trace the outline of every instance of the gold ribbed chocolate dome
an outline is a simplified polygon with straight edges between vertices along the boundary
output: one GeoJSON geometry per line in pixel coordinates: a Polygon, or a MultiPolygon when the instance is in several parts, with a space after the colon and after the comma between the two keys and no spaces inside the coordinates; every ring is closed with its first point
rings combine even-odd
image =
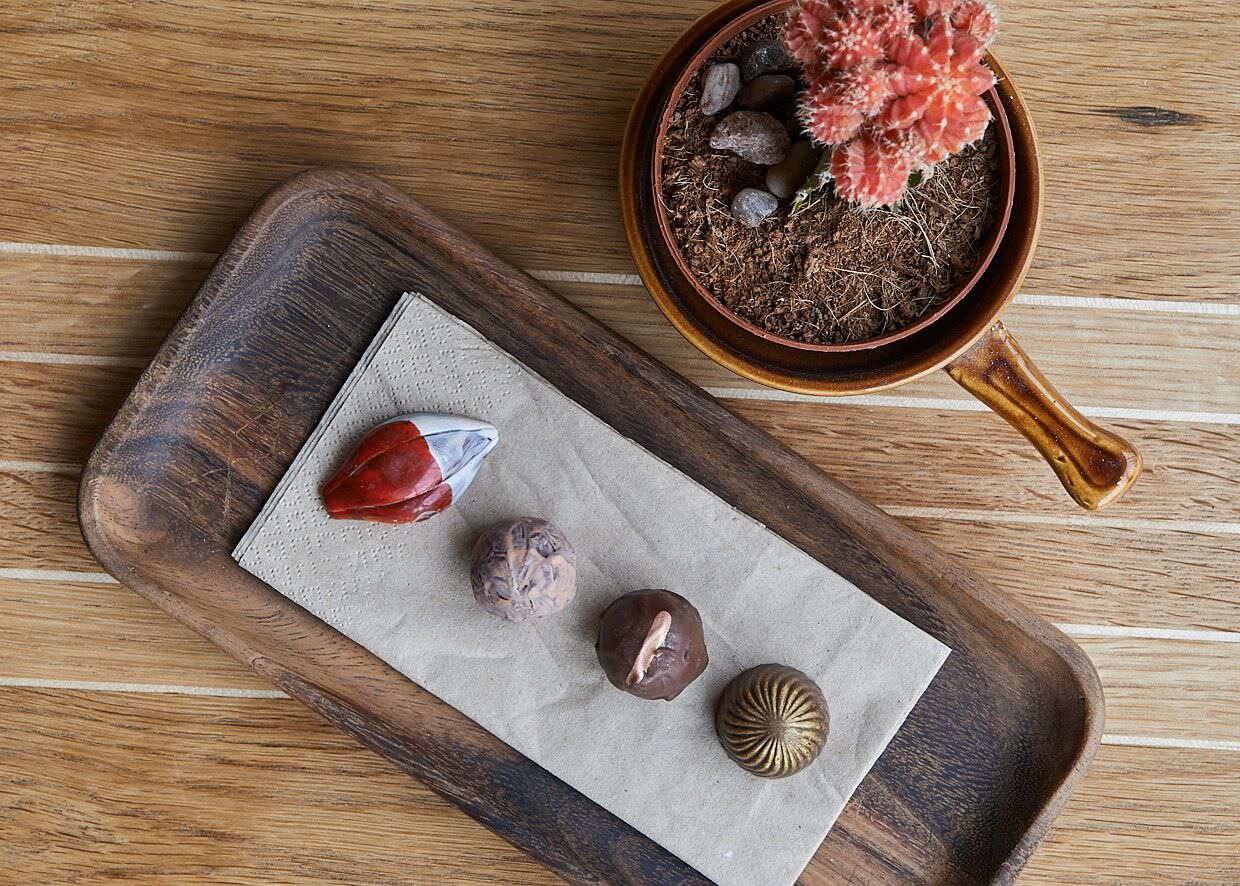
{"type": "Polygon", "coordinates": [[[824,746],[828,734],[829,718],[825,699],[819,687],[804,672],[783,665],[763,664],[744,672],[731,682],[719,700],[716,711],[716,728],[718,736],[727,754],[744,769],[761,777],[778,778],[796,774],[814,761],[824,746]]]}

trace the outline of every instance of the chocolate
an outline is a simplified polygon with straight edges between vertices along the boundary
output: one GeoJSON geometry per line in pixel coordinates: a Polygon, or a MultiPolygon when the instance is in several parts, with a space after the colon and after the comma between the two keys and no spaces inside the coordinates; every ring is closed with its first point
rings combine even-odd
{"type": "Polygon", "coordinates": [[[618,688],[640,698],[671,700],[706,670],[708,659],[701,618],[697,610],[684,597],[666,590],[643,590],[629,593],[618,598],[601,614],[596,649],[599,660],[610,682],[618,688]]]}
{"type": "Polygon", "coordinates": [[[765,664],[749,669],[731,681],[718,702],[716,709],[716,732],[725,751],[739,766],[756,775],[768,778],[781,778],[800,772],[817,758],[825,744],[829,728],[828,708],[822,692],[813,680],[797,669],[781,665],[765,664]]]}
{"type": "Polygon", "coordinates": [[[475,477],[482,462],[499,441],[496,427],[477,420],[446,414],[422,413],[398,416],[371,429],[321,490],[322,503],[331,518],[395,524],[421,522],[443,511],[462,496],[475,477]]]}
{"type": "Polygon", "coordinates": [[[524,517],[497,523],[486,530],[475,542],[471,562],[471,583],[476,601],[488,613],[509,621],[521,623],[548,616],[564,609],[574,598],[576,591],[576,570],[574,549],[563,532],[547,521],[537,518],[524,517]]]}

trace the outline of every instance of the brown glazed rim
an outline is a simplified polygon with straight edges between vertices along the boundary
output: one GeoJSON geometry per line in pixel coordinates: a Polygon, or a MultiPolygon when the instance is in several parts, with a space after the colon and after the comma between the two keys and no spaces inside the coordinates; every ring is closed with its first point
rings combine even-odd
{"type": "Polygon", "coordinates": [[[663,148],[672,115],[688,83],[720,45],[747,28],[792,6],[795,0],[771,0],[728,22],[689,59],[674,85],[662,110],[653,149],[651,167],[653,191],[658,208],[656,215],[660,233],[676,266],[701,299],[730,321],[756,336],[776,344],[808,351],[835,353],[876,348],[915,334],[946,314],[971,291],[989,267],[999,249],[1011,218],[1015,189],[1015,150],[1010,124],[998,93],[993,87],[984,94],[998,127],[997,132],[1006,161],[1002,183],[1001,212],[991,229],[981,259],[969,277],[933,310],[913,323],[878,337],[847,343],[809,343],[775,334],[744,319],[729,309],[701,283],[686,261],[677,240],[673,235],[662,198],[663,148]]]}

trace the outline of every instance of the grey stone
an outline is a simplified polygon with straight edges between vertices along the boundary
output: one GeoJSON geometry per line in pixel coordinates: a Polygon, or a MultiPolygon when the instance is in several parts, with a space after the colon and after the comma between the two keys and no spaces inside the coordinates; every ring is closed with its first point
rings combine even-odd
{"type": "Polygon", "coordinates": [[[820,157],[820,150],[815,148],[810,141],[798,141],[791,146],[784,160],[768,169],[766,175],[766,183],[768,190],[781,199],[788,199],[794,196],[797,191],[816,166],[820,157]]]}
{"type": "Polygon", "coordinates": [[[778,208],[778,200],[774,195],[764,190],[753,188],[747,188],[740,191],[734,198],[731,205],[731,213],[736,220],[749,227],[756,228],[778,208]]]}
{"type": "Polygon", "coordinates": [[[729,107],[741,89],[740,70],[736,64],[729,62],[710,66],[704,74],[700,105],[702,112],[710,117],[729,107]]]}
{"type": "Polygon", "coordinates": [[[738,105],[746,109],[760,109],[793,96],[796,89],[796,81],[790,76],[783,74],[765,74],[754,79],[744,86],[735,98],[738,105]]]}
{"type": "Polygon", "coordinates": [[[740,70],[744,81],[748,82],[761,75],[772,72],[791,69],[795,66],[795,62],[789,54],[783,42],[779,40],[768,40],[753,43],[744,50],[740,59],[740,70]]]}
{"type": "Polygon", "coordinates": [[[764,112],[746,111],[737,111],[723,118],[715,127],[710,136],[711,148],[729,150],[746,160],[761,165],[770,165],[778,163],[786,156],[790,142],[787,130],[776,118],[764,112]]]}

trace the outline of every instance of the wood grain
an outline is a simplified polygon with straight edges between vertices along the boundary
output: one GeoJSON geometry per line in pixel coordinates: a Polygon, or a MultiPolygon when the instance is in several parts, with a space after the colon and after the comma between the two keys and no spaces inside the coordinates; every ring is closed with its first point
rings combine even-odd
{"type": "Polygon", "coordinates": [[[119,683],[174,687],[196,687],[208,690],[229,689],[274,690],[273,686],[207,640],[166,615],[144,599],[118,584],[9,579],[0,580],[0,680],[119,683]]]}
{"type": "Polygon", "coordinates": [[[1240,743],[1240,697],[1235,688],[1240,685],[1240,644],[1096,637],[1079,640],[1102,675],[1107,702],[1108,731],[1114,734],[1179,738],[1191,741],[1219,741],[1240,743]]]}
{"type": "Polygon", "coordinates": [[[1240,777],[1240,755],[1179,750],[1157,751],[1135,748],[1103,747],[1095,766],[1021,882],[1031,884],[1130,884],[1135,883],[1234,884],[1240,867],[1240,828],[1235,811],[1235,785],[1240,777]]]}
{"type": "MultiPolygon", "coordinates": [[[[0,689],[0,877],[49,882],[103,878],[171,882],[303,883],[332,881],[371,882],[550,884],[562,882],[419,785],[291,700],[196,698],[51,690],[0,689]]],[[[1028,884],[1168,882],[1227,883],[1240,867],[1240,834],[1231,787],[1240,777],[1240,755],[1102,746],[1093,767],[1021,879],[1028,884]]]]}
{"type": "MultiPolygon", "coordinates": [[[[1232,344],[1240,334],[1240,316],[1180,315],[1016,304],[1005,313],[1005,321],[1060,389],[1091,407],[1134,407],[1151,410],[1236,412],[1235,390],[1240,389],[1240,356],[1232,344]],[[1152,352],[1164,355],[1158,362],[1147,359],[1152,352]]],[[[77,257],[59,258],[0,254],[0,350],[96,356],[145,362],[206,274],[205,265],[77,257]]],[[[758,386],[720,368],[687,346],[639,286],[552,282],[549,287],[692,380],[702,385],[754,389],[758,386]]],[[[969,399],[941,372],[892,392],[897,395],[969,399]]]]}
{"type": "MultiPolygon", "coordinates": [[[[216,251],[259,192],[294,170],[330,162],[363,164],[415,193],[520,264],[626,273],[630,266],[618,225],[614,184],[615,156],[629,105],[647,71],[673,38],[712,3],[635,0],[622,10],[560,0],[490,7],[440,1],[410,8],[392,2],[300,4],[294,16],[279,2],[60,4],[49,0],[8,3],[1,28],[10,60],[28,74],[0,85],[7,114],[0,145],[8,161],[0,175],[8,211],[0,222],[0,237],[12,240],[216,251]]],[[[1236,69],[1240,44],[1228,0],[1176,0],[1150,12],[1132,5],[1008,0],[998,49],[1028,94],[1046,152],[1048,214],[1039,258],[1027,286],[1036,292],[1234,301],[1239,221],[1229,189],[1216,186],[1238,175],[1236,69]],[[1213,49],[1208,67],[1194,51],[1205,39],[1213,49]],[[1185,211],[1212,221],[1209,225],[1181,224],[1185,211]],[[1169,112],[1140,115],[1127,109],[1151,106],[1169,112]]]]}
{"type": "MultiPolygon", "coordinates": [[[[213,690],[226,689],[271,690],[272,685],[123,586],[67,582],[0,579],[0,677],[0,681],[16,679],[54,682],[91,681],[106,684],[138,684],[213,690]]],[[[1115,734],[1216,741],[1240,741],[1240,701],[1233,688],[1240,683],[1240,643],[1082,637],[1077,640],[1098,670],[1108,702],[1106,730],[1115,734]]]]}
{"type": "Polygon", "coordinates": [[[11,254],[0,253],[0,351],[36,352],[148,360],[201,283],[211,263],[122,260],[85,257],[11,254]]]}
{"type": "Polygon", "coordinates": [[[24,472],[0,471],[0,568],[68,570],[97,573],[99,567],[84,545],[77,524],[75,503],[78,480],[77,476],[44,472],[24,472]]]}
{"type": "MultiPolygon", "coordinates": [[[[10,0],[0,17],[10,77],[0,78],[0,240],[216,252],[263,188],[292,170],[323,162],[361,161],[418,194],[525,267],[632,273],[615,209],[614,166],[624,114],[651,62],[710,0],[474,5],[394,0],[95,4],[10,0]]],[[[0,880],[62,882],[117,878],[187,882],[392,881],[554,883],[554,876],[290,702],[0,690],[0,880]]],[[[1048,219],[1027,292],[1240,304],[1240,203],[1227,183],[1240,178],[1240,30],[1227,0],[1135,4],[1126,0],[1006,0],[998,50],[1030,100],[1046,153],[1048,219]]],[[[996,584],[1056,621],[1235,631],[1240,569],[1234,535],[933,517],[906,521],[996,584]]],[[[1236,882],[1238,754],[1105,746],[1048,841],[1033,856],[1022,883],[1236,882]]],[[[731,403],[867,494],[891,503],[1054,515],[1036,466],[1000,421],[948,411],[731,403]]],[[[1066,395],[1089,406],[1240,413],[1236,318],[1014,306],[1005,319],[1066,395]]],[[[259,688],[268,685],[122,587],[0,579],[0,676],[259,688]]],[[[0,243],[0,350],[143,361],[200,283],[208,263],[16,254],[0,243]]],[[[1082,641],[1105,681],[1112,732],[1235,740],[1235,644],[1091,638],[1082,641]]],[[[136,373],[131,368],[5,363],[0,366],[0,460],[79,462],[136,373]]],[[[1121,423],[1147,453],[1147,474],[1114,515],[1189,520],[1236,519],[1232,427],[1160,422],[1121,423]]],[[[0,477],[0,565],[96,569],[77,542],[66,481],[16,471],[0,477]]],[[[698,382],[748,388],[686,348],[637,287],[555,285],[574,301],[698,382]]],[[[935,376],[896,394],[961,399],[947,378],[935,376]]]]}
{"type": "MultiPolygon", "coordinates": [[[[1000,514],[1077,516],[1064,508],[1052,474],[1023,439],[994,415],[962,411],[729,400],[726,405],[868,497],[890,507],[936,506],[1000,514]],[[943,471],[943,450],[951,453],[953,471],[943,471]]],[[[1106,525],[1107,518],[1240,522],[1240,452],[1228,445],[1235,435],[1234,427],[1177,422],[1110,420],[1108,426],[1139,443],[1148,467],[1145,476],[1121,504],[1085,524],[1106,525]]]]}
{"type": "Polygon", "coordinates": [[[1020,522],[935,517],[905,519],[917,532],[947,550],[1044,616],[1058,622],[1127,626],[1236,631],[1240,586],[1237,582],[1236,536],[1160,529],[1096,528],[1062,525],[1039,527],[1020,522]]]}
{"type": "Polygon", "coordinates": [[[425,788],[290,700],[227,699],[3,689],[0,700],[0,879],[10,882],[96,882],[100,880],[235,883],[401,882],[471,884],[482,874],[513,886],[561,882],[538,863],[456,811],[425,788]]]}
{"type": "MultiPolygon", "coordinates": [[[[985,412],[822,403],[726,400],[727,406],[880,504],[914,507],[929,506],[1063,516],[1062,499],[1053,477],[1025,442],[1001,420],[985,412]],[[955,470],[942,471],[943,450],[952,451],[955,470]]],[[[80,463],[135,380],[137,369],[0,361],[0,409],[7,417],[0,429],[0,449],[9,460],[80,463]]],[[[1122,504],[1094,521],[1105,526],[1107,519],[1180,520],[1213,523],[1240,522],[1240,456],[1230,444],[1235,435],[1233,426],[1193,422],[1111,419],[1109,425],[1141,445],[1147,473],[1122,504]]]]}
{"type": "Polygon", "coordinates": [[[0,411],[6,418],[0,425],[0,450],[8,460],[82,464],[102,429],[106,426],[139,374],[136,368],[31,363],[0,360],[0,411]]]}
{"type": "MultiPolygon", "coordinates": [[[[1005,520],[983,508],[980,514],[958,518],[905,518],[905,522],[1040,614],[1056,622],[1232,631],[1240,619],[1240,557],[1234,536],[1160,528],[1157,521],[1142,529],[1081,525],[1033,525],[1005,520]],[[1020,539],[1021,556],[1011,556],[1012,538],[1020,539]],[[1119,551],[1125,556],[1122,567],[1115,562],[1119,551]]],[[[0,471],[0,491],[9,491],[13,497],[0,500],[0,568],[97,572],[98,566],[81,541],[74,510],[75,478],[43,472],[0,471]]],[[[894,493],[887,464],[905,457],[897,450],[869,462],[869,471],[858,471],[859,462],[851,462],[845,472],[836,462],[822,462],[823,468],[845,476],[853,487],[887,505],[902,501],[952,502],[951,496],[942,497],[931,465],[927,464],[925,482],[894,493]]]]}

